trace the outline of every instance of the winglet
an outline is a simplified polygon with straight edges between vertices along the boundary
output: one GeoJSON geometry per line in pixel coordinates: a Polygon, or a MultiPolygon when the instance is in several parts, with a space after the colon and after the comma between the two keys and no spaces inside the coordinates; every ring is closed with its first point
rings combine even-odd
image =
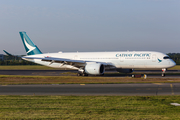
{"type": "Polygon", "coordinates": [[[27,54],[28,55],[42,54],[42,53],[39,49],[31,40],[27,35],[26,32],[19,32],[23,43],[27,54]]]}

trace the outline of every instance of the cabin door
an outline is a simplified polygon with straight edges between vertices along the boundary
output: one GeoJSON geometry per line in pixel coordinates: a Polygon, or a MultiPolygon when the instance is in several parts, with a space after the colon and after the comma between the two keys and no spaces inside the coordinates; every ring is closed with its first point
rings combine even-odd
{"type": "Polygon", "coordinates": [[[74,60],[78,60],[78,55],[75,55],[74,58],[74,60]]]}
{"type": "Polygon", "coordinates": [[[156,54],[153,54],[152,58],[152,62],[156,62],[156,54]]]}
{"type": "Polygon", "coordinates": [[[124,57],[120,56],[120,58],[119,56],[120,62],[124,62],[124,57]]]}

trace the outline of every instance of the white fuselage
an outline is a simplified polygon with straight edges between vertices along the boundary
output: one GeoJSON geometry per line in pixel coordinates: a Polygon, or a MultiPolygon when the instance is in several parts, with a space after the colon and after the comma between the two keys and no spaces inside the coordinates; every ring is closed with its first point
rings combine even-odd
{"type": "MultiPolygon", "coordinates": [[[[63,53],[61,52],[57,53],[52,53],[40,54],[25,56],[28,57],[49,57],[62,58],[76,60],[80,60],[94,62],[98,62],[111,63],[116,68],[129,69],[140,68],[144,68],[148,69],[151,68],[156,68],[161,69],[173,67],[177,64],[165,54],[159,52],[145,51],[136,51],[128,52],[130,51],[125,52],[121,51],[117,52],[79,52],[63,53]]],[[[56,68],[62,68],[79,69],[76,67],[74,67],[70,65],[64,65],[60,63],[53,63],[45,61],[41,61],[40,59],[26,59],[26,60],[37,63],[43,65],[56,68]]]]}

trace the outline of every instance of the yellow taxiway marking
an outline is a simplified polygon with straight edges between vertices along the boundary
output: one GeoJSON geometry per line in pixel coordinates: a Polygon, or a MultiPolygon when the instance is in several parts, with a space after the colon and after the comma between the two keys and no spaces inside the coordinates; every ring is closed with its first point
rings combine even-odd
{"type": "Polygon", "coordinates": [[[173,86],[174,85],[170,84],[171,90],[173,95],[174,95],[173,86]]]}
{"type": "Polygon", "coordinates": [[[163,85],[163,83],[152,83],[158,85],[163,85]]]}
{"type": "Polygon", "coordinates": [[[82,85],[86,85],[84,84],[79,84],[82,85]]]}

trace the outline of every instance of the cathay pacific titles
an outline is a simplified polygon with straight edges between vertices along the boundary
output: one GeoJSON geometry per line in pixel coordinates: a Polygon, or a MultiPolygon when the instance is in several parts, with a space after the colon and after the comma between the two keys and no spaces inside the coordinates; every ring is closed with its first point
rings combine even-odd
{"type": "Polygon", "coordinates": [[[133,53],[135,54],[129,53],[131,54],[116,54],[116,57],[150,57],[151,55],[151,53],[133,53]]]}

